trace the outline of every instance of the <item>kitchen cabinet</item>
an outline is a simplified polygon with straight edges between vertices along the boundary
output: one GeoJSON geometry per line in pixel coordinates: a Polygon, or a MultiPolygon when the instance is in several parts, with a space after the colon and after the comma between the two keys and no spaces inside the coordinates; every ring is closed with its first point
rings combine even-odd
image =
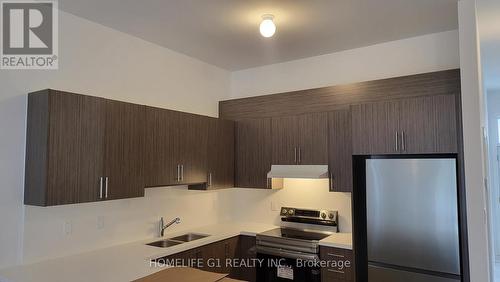
{"type": "Polygon", "coordinates": [[[104,198],[110,200],[144,196],[144,189],[143,150],[145,143],[145,131],[144,127],[145,119],[145,110],[144,106],[122,102],[106,100],[106,121],[105,144],[105,153],[104,157],[105,165],[105,193],[104,198]]]}
{"type": "Polygon", "coordinates": [[[180,117],[176,112],[164,109],[150,107],[146,107],[146,141],[144,161],[146,174],[145,183],[147,187],[175,184],[179,181],[179,176],[180,172],[179,165],[175,156],[178,145],[177,131],[176,127],[178,126],[180,117]]]}
{"type": "Polygon", "coordinates": [[[276,117],[271,119],[272,125],[272,164],[277,165],[285,165],[298,164],[298,140],[297,116],[289,116],[285,117],[276,117]]]}
{"type": "Polygon", "coordinates": [[[233,121],[218,119],[210,117],[208,130],[207,167],[208,174],[207,177],[207,189],[217,189],[234,187],[234,169],[235,163],[234,156],[235,148],[234,144],[235,140],[235,125],[233,121]]]}
{"type": "Polygon", "coordinates": [[[330,185],[329,190],[333,192],[352,192],[353,183],[352,178],[352,147],[351,124],[351,114],[348,108],[345,110],[339,110],[328,113],[328,151],[330,179],[330,185]]]}
{"type": "Polygon", "coordinates": [[[327,164],[328,160],[327,113],[314,113],[294,116],[280,117],[272,118],[272,164],[281,165],[292,165],[297,164],[310,165],[327,164]]]}
{"type": "Polygon", "coordinates": [[[437,95],[412,98],[356,105],[351,106],[353,151],[354,154],[412,154],[435,153],[457,153],[457,124],[455,95],[437,95]]]}
{"type": "Polygon", "coordinates": [[[226,264],[226,259],[235,259],[239,255],[240,243],[240,236],[236,236],[228,239],[212,243],[169,256],[156,260],[160,263],[174,263],[178,266],[188,266],[212,272],[223,273],[230,274],[231,278],[239,279],[240,272],[238,268],[233,268],[231,264],[226,264]]]}
{"type": "Polygon", "coordinates": [[[158,186],[205,183],[207,180],[207,162],[208,118],[196,115],[163,109],[148,107],[146,109],[146,145],[144,161],[148,175],[146,179],[146,186],[151,187],[158,186]]]}
{"type": "Polygon", "coordinates": [[[457,127],[455,95],[440,95],[438,96],[433,96],[405,99],[400,102],[400,125],[401,139],[400,152],[408,154],[429,153],[457,153],[457,127]]]}
{"type": "Polygon", "coordinates": [[[236,175],[236,186],[243,188],[267,188],[270,186],[267,178],[267,174],[271,168],[272,154],[271,123],[271,119],[266,118],[260,119],[251,119],[241,120],[236,122],[235,144],[236,175]]]}
{"type": "Polygon", "coordinates": [[[320,246],[320,260],[328,263],[328,267],[321,267],[321,282],[346,282],[355,281],[355,275],[354,258],[352,250],[342,249],[330,247],[320,246]]]}
{"type": "Polygon", "coordinates": [[[177,132],[174,133],[174,138],[180,139],[176,144],[179,146],[174,151],[174,155],[180,167],[180,184],[190,184],[203,183],[207,182],[207,154],[208,126],[209,122],[207,117],[186,113],[178,112],[179,116],[179,122],[176,128],[177,132]]]}
{"type": "Polygon", "coordinates": [[[354,154],[374,154],[395,153],[399,152],[396,141],[399,128],[398,126],[399,110],[398,103],[393,101],[384,101],[380,102],[355,105],[351,106],[352,122],[352,141],[354,154]]]}
{"type": "Polygon", "coordinates": [[[256,282],[256,268],[251,263],[257,258],[256,251],[256,236],[250,236],[240,235],[239,240],[236,252],[236,258],[240,259],[240,261],[244,261],[248,265],[242,265],[239,267],[235,267],[232,269],[230,277],[236,279],[252,282],[256,282]]]}
{"type": "Polygon", "coordinates": [[[51,90],[45,90],[28,94],[27,140],[26,144],[25,205],[49,206],[79,203],[110,199],[137,197],[144,195],[143,185],[142,153],[144,133],[141,125],[144,121],[144,110],[142,106],[119,102],[112,102],[105,99],[51,90]]]}

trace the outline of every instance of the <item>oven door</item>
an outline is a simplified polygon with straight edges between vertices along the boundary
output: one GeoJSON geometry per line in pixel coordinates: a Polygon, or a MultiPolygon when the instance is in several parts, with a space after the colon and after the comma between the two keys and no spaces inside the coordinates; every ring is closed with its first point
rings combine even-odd
{"type": "Polygon", "coordinates": [[[317,254],[310,254],[302,253],[280,249],[262,247],[258,246],[257,249],[257,258],[262,262],[257,268],[257,281],[262,282],[273,282],[277,281],[282,282],[298,281],[309,282],[321,282],[321,273],[319,265],[317,263],[319,260],[317,254]]]}

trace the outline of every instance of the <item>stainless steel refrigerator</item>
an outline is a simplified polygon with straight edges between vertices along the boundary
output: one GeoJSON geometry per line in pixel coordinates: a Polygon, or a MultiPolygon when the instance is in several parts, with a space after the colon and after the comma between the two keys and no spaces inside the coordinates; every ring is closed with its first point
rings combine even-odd
{"type": "Polygon", "coordinates": [[[377,159],[366,159],[366,203],[367,237],[368,282],[452,282],[460,281],[460,259],[457,196],[457,181],[456,158],[417,158],[405,159],[395,158],[377,159]]]}

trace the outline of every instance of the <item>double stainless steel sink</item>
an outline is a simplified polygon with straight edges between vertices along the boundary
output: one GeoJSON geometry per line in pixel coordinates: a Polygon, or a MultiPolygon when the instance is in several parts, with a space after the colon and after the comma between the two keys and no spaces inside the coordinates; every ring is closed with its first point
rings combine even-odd
{"type": "Polygon", "coordinates": [[[191,233],[187,233],[182,235],[162,240],[161,240],[146,244],[146,245],[163,248],[166,248],[184,243],[189,242],[207,237],[210,235],[203,234],[191,233]]]}

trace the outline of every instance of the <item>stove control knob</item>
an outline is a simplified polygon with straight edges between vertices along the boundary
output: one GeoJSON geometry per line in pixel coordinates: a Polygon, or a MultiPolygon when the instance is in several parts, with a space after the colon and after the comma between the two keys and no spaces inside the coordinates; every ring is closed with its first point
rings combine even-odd
{"type": "Polygon", "coordinates": [[[291,210],[288,210],[289,215],[293,215],[294,214],[294,210],[293,209],[289,209],[291,210]]]}
{"type": "Polygon", "coordinates": [[[321,216],[322,219],[325,219],[326,217],[326,213],[325,212],[321,212],[320,216],[321,216]]]}
{"type": "Polygon", "coordinates": [[[330,221],[331,220],[334,218],[334,214],[333,213],[329,213],[328,218],[329,216],[330,221]]]}
{"type": "Polygon", "coordinates": [[[288,211],[286,210],[288,209],[283,208],[281,212],[282,215],[286,215],[288,211]]]}

